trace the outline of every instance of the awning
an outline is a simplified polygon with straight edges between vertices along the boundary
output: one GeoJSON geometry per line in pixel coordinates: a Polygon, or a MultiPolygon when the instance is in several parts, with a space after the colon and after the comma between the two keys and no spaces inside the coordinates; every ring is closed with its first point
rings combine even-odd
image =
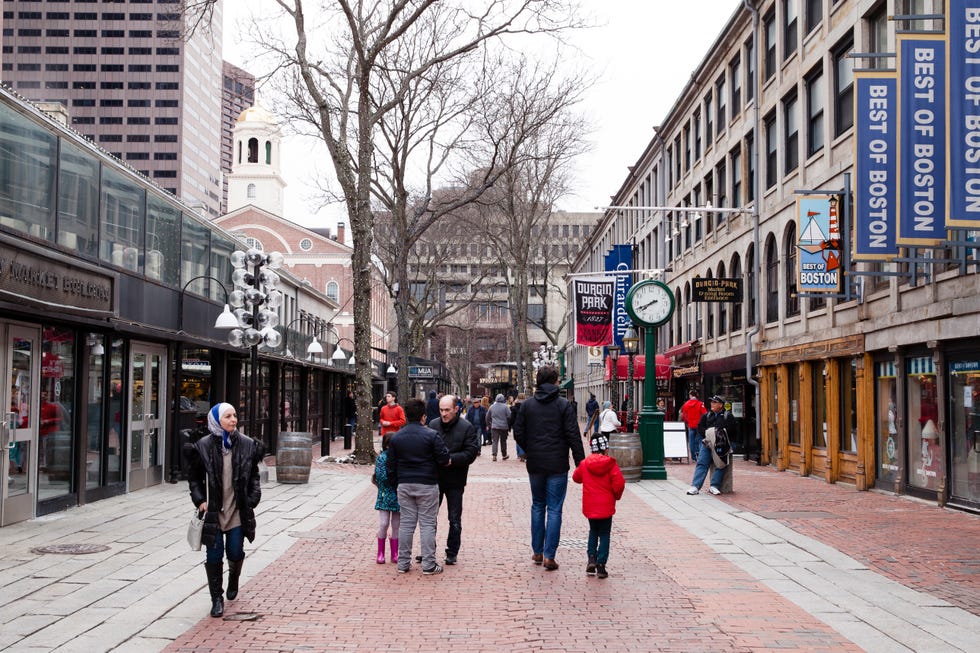
{"type": "Polygon", "coordinates": [[[695,339],[688,342],[678,344],[664,351],[662,355],[669,357],[677,357],[688,353],[694,346],[698,344],[698,340],[695,339]]]}
{"type": "MultiPolygon", "coordinates": [[[[661,379],[670,379],[671,360],[668,357],[658,354],[656,357],[656,378],[661,379]]],[[[634,355],[634,379],[641,380],[645,377],[645,355],[634,355]]],[[[628,356],[621,354],[617,360],[617,376],[619,380],[626,380],[628,377],[628,356]]],[[[607,356],[605,360],[605,381],[611,380],[611,359],[607,356]]]]}
{"type": "Polygon", "coordinates": [[[574,388],[574,377],[570,377],[562,382],[559,386],[559,390],[566,390],[574,388]]]}

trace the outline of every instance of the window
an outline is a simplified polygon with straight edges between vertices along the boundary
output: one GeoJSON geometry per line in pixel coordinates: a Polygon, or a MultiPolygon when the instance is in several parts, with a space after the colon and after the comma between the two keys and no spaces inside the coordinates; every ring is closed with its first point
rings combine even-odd
{"type": "Polygon", "coordinates": [[[247,190],[246,194],[248,199],[254,199],[257,195],[256,184],[251,183],[247,185],[247,190]]]}
{"type": "Polygon", "coordinates": [[[58,158],[58,139],[46,130],[4,104],[0,108],[0,122],[3,126],[0,136],[0,149],[5,153],[0,168],[0,222],[3,226],[51,240],[54,234],[55,214],[54,192],[56,188],[56,178],[58,158]]]}
{"type": "Polygon", "coordinates": [[[822,19],[823,9],[823,4],[822,0],[805,0],[806,19],[805,27],[807,35],[808,34],[815,29],[822,19]]]}
{"type": "Polygon", "coordinates": [[[701,115],[700,110],[694,112],[694,115],[692,119],[692,123],[694,134],[694,156],[695,160],[700,160],[702,153],[702,148],[701,115]]]}
{"type": "Polygon", "coordinates": [[[685,170],[689,171],[692,166],[692,138],[690,125],[686,125],[683,130],[684,150],[685,155],[684,160],[684,164],[685,170]]]}
{"type": "Polygon", "coordinates": [[[745,194],[746,194],[746,204],[751,203],[755,201],[756,182],[756,166],[755,158],[752,154],[754,151],[754,136],[753,132],[749,132],[746,136],[745,141],[745,150],[748,154],[746,159],[747,167],[747,174],[745,194]]]}
{"type": "Polygon", "coordinates": [[[764,79],[767,81],[773,78],[776,68],[776,27],[775,14],[774,10],[770,10],[763,19],[763,29],[765,36],[764,79]]]}
{"type": "Polygon", "coordinates": [[[147,207],[147,220],[145,273],[147,277],[161,281],[171,286],[177,286],[179,278],[179,253],[181,213],[174,206],[151,194],[148,198],[147,207]]]}
{"type": "MultiPolygon", "coordinates": [[[[888,45],[888,28],[887,7],[883,4],[879,9],[867,16],[866,21],[869,36],[868,47],[868,53],[885,54],[895,51],[888,45]]],[[[868,67],[879,69],[889,68],[890,57],[872,57],[868,59],[868,67]]]]}
{"type": "Polygon", "coordinates": [[[784,136],[785,147],[784,158],[784,174],[787,174],[796,169],[799,163],[799,132],[798,101],[797,97],[794,93],[783,100],[784,136]]]}
{"type": "Polygon", "coordinates": [[[742,89],[741,68],[741,61],[739,56],[736,56],[730,64],[729,69],[731,84],[731,111],[732,119],[735,119],[741,108],[741,93],[742,89]]]}
{"type": "MultiPolygon", "coordinates": [[[[733,303],[731,313],[731,331],[737,331],[742,329],[742,303],[733,303]]],[[[742,279],[741,261],[738,254],[735,254],[731,262],[730,270],[731,278],[736,279],[742,279]]]]}
{"type": "Polygon", "coordinates": [[[756,321],[756,307],[758,300],[758,290],[754,257],[755,259],[754,247],[750,245],[746,258],[746,292],[748,296],[747,306],[748,310],[747,325],[751,327],[755,325],[756,321]]]}
{"type": "Polygon", "coordinates": [[[709,145],[713,137],[713,110],[712,95],[709,90],[704,99],[705,132],[705,137],[707,141],[709,145]]]}
{"type": "Polygon", "coordinates": [[[834,115],[835,125],[834,132],[835,136],[839,136],[852,127],[854,122],[853,107],[853,62],[848,56],[853,48],[852,40],[848,40],[835,49],[834,54],[835,75],[834,84],[834,115]]]}
{"type": "MultiPolygon", "coordinates": [[[[738,207],[742,206],[742,176],[741,153],[740,147],[736,146],[730,153],[732,182],[731,187],[731,198],[733,207],[738,207]]],[[[720,213],[718,215],[719,225],[723,219],[724,214],[720,213]]]]}
{"type": "Polygon", "coordinates": [[[811,156],[821,150],[824,145],[824,108],[826,101],[822,68],[818,68],[809,75],[806,81],[807,95],[807,112],[809,120],[807,126],[807,155],[811,156]]]}
{"type": "MultiPolygon", "coordinates": [[[[727,316],[728,302],[720,302],[718,305],[718,331],[719,337],[727,332],[727,316]]],[[[720,279],[725,278],[725,266],[724,262],[720,262],[718,267],[717,276],[720,279]]]]}
{"type": "Polygon", "coordinates": [[[783,42],[783,59],[785,60],[795,53],[797,48],[798,15],[797,2],[800,0],[783,0],[783,13],[784,19],[783,42]]]}
{"type": "Polygon", "coordinates": [[[328,299],[334,302],[339,302],[339,284],[335,281],[331,281],[327,283],[326,290],[326,295],[328,299]]]}
{"type": "Polygon", "coordinates": [[[797,283],[797,262],[796,231],[795,222],[788,225],[784,242],[784,248],[786,263],[784,270],[786,295],[785,305],[787,317],[800,315],[800,306],[797,283]]]}
{"type": "Polygon", "coordinates": [[[729,206],[727,192],[728,184],[726,163],[723,158],[718,164],[716,168],[716,172],[715,176],[716,180],[717,204],[718,207],[726,208],[729,206]]]}
{"type": "Polygon", "coordinates": [[[745,98],[747,104],[754,99],[756,79],[756,67],[754,43],[754,39],[750,38],[745,44],[746,78],[745,98]]]}
{"type": "Polygon", "coordinates": [[[725,77],[723,73],[716,81],[715,85],[716,105],[716,113],[718,129],[719,134],[725,130],[726,122],[726,104],[725,77]]]}
{"type": "Polygon", "coordinates": [[[136,272],[141,272],[142,260],[143,236],[145,228],[145,191],[137,184],[125,176],[109,168],[103,168],[101,191],[100,224],[100,259],[114,265],[136,272]]]}
{"type": "Polygon", "coordinates": [[[779,317],[779,287],[780,283],[779,274],[779,270],[778,251],[775,238],[771,235],[767,239],[765,247],[766,257],[766,322],[772,323],[778,321],[779,317]]]}
{"type": "Polygon", "coordinates": [[[313,246],[313,241],[309,238],[304,238],[300,240],[299,246],[302,251],[308,251],[312,250],[313,246]]]}

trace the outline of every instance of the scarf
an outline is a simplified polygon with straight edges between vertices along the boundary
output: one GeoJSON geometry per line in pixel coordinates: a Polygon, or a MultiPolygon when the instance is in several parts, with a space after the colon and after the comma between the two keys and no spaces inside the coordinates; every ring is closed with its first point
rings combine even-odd
{"type": "Polygon", "coordinates": [[[222,442],[225,449],[231,449],[232,445],[230,438],[231,433],[223,430],[220,424],[220,418],[222,414],[226,413],[228,409],[234,409],[234,407],[227,403],[219,403],[212,407],[208,414],[208,429],[210,433],[216,437],[222,438],[222,442]]]}

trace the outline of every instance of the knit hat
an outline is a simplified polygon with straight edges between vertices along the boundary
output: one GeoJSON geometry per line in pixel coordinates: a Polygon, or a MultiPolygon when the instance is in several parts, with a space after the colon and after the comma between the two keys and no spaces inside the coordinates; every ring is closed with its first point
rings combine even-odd
{"type": "Polygon", "coordinates": [[[598,453],[607,450],[609,445],[608,437],[601,434],[593,436],[590,441],[591,453],[598,453]]]}
{"type": "Polygon", "coordinates": [[[497,394],[495,400],[497,402],[505,402],[505,396],[502,394],[497,394]]]}
{"type": "Polygon", "coordinates": [[[219,403],[212,407],[208,413],[208,428],[210,433],[215,436],[222,438],[223,445],[225,449],[231,449],[232,445],[229,437],[230,433],[223,430],[220,424],[220,419],[222,415],[226,414],[228,410],[234,410],[233,406],[227,403],[219,403]]]}

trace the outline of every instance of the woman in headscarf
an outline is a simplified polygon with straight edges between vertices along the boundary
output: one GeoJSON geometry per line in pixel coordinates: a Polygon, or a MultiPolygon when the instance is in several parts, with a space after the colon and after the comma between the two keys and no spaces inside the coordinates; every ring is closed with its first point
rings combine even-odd
{"type": "Polygon", "coordinates": [[[206,550],[205,566],[212,603],[211,617],[223,616],[223,557],[227,554],[229,570],[227,597],[231,601],[237,597],[239,579],[244,558],[244,539],[254,541],[256,525],[254,510],[262,497],[258,464],[263,455],[263,445],[238,432],[236,408],[226,403],[219,403],[208,411],[208,428],[210,435],[201,438],[190,447],[188,457],[189,469],[188,478],[192,503],[206,516],[201,540],[206,550]]]}

